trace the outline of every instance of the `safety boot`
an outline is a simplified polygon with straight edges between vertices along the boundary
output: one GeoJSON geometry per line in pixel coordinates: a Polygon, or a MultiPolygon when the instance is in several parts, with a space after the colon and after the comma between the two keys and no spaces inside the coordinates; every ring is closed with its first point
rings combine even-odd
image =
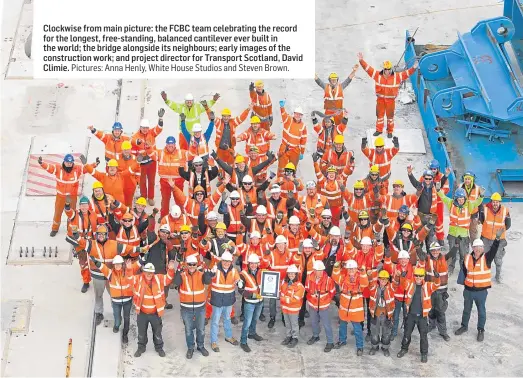
{"type": "Polygon", "coordinates": [[[186,358],[188,359],[192,359],[194,353],[194,349],[188,349],[186,354],[186,358]]]}
{"type": "Polygon", "coordinates": [[[264,322],[266,319],[265,315],[262,313],[261,313],[259,317],[259,320],[262,322],[264,322]]]}
{"type": "Polygon", "coordinates": [[[334,345],[334,349],[340,349],[341,347],[346,345],[348,343],[339,341],[334,345]]]}
{"type": "Polygon", "coordinates": [[[379,349],[379,346],[372,346],[369,352],[369,355],[375,355],[376,351],[380,350],[379,349]]]}
{"type": "Polygon", "coordinates": [[[128,342],[128,337],[127,333],[123,333],[122,336],[122,342],[123,344],[127,344],[128,342]]]}
{"type": "Polygon", "coordinates": [[[168,309],[173,309],[173,304],[168,303],[165,305],[165,309],[170,310],[168,309]]]}
{"type": "Polygon", "coordinates": [[[244,343],[240,344],[240,345],[242,349],[243,350],[248,353],[252,351],[251,350],[249,346],[247,345],[249,344],[242,344],[244,343]]]}
{"type": "Polygon", "coordinates": [[[401,348],[400,352],[398,352],[397,356],[398,358],[402,358],[404,356],[408,353],[408,350],[402,349],[401,348]]]}
{"type": "Polygon", "coordinates": [[[298,343],[298,339],[296,338],[292,338],[290,342],[287,346],[289,348],[294,348],[298,343]]]}
{"type": "Polygon", "coordinates": [[[421,357],[421,362],[423,363],[427,363],[428,360],[427,355],[428,354],[422,354],[421,357]]]}
{"type": "Polygon", "coordinates": [[[138,348],[134,354],[134,357],[139,357],[145,352],[145,348],[138,347],[138,348]]]}
{"type": "Polygon", "coordinates": [[[312,345],[318,341],[320,340],[319,336],[312,336],[307,342],[308,345],[312,345]]]}
{"type": "Polygon", "coordinates": [[[166,355],[163,349],[157,349],[156,351],[160,357],[165,357],[166,355]]]}
{"type": "Polygon", "coordinates": [[[445,333],[446,334],[441,334],[441,336],[444,340],[448,342],[450,339],[449,335],[445,333]]]}
{"type": "Polygon", "coordinates": [[[482,329],[478,330],[477,340],[478,342],[482,342],[484,339],[484,331],[485,330],[482,329]]]}
{"type": "Polygon", "coordinates": [[[235,325],[237,325],[239,322],[237,318],[235,317],[233,317],[230,319],[232,324],[235,325]]]}
{"type": "Polygon", "coordinates": [[[373,133],[373,136],[377,137],[378,136],[382,134],[382,132],[377,131],[373,133]]]}
{"type": "Polygon", "coordinates": [[[248,335],[248,339],[252,339],[256,341],[262,341],[264,340],[263,337],[262,337],[256,333],[254,334],[250,334],[248,335]]]}
{"type": "Polygon", "coordinates": [[[362,348],[358,348],[357,351],[357,356],[362,356],[363,354],[363,350],[362,348]]]}
{"type": "Polygon", "coordinates": [[[103,314],[99,313],[96,314],[96,320],[95,318],[96,324],[96,326],[100,325],[104,318],[103,314]]]}
{"type": "Polygon", "coordinates": [[[468,328],[462,325],[460,328],[455,331],[455,335],[459,336],[460,335],[466,332],[467,332],[468,328]]]}
{"type": "Polygon", "coordinates": [[[390,352],[388,348],[383,348],[383,347],[381,348],[385,357],[386,357],[390,356],[390,352]]]}
{"type": "Polygon", "coordinates": [[[393,134],[391,133],[387,133],[387,138],[391,139],[393,136],[393,134]]]}
{"type": "Polygon", "coordinates": [[[334,344],[332,343],[327,343],[324,349],[324,352],[328,353],[329,352],[334,348],[334,344]]]}
{"type": "Polygon", "coordinates": [[[119,326],[117,327],[118,326],[113,326],[113,333],[118,333],[119,331],[119,326]]]}
{"type": "Polygon", "coordinates": [[[86,293],[88,289],[90,286],[90,284],[88,283],[84,283],[81,289],[82,294],[83,293],[86,293]]]}
{"type": "Polygon", "coordinates": [[[286,337],[281,343],[281,345],[285,345],[285,346],[289,344],[291,342],[292,338],[290,337],[286,337]]]}
{"type": "Polygon", "coordinates": [[[275,322],[275,318],[273,317],[271,317],[268,323],[268,328],[270,329],[274,327],[275,322]]]}
{"type": "Polygon", "coordinates": [[[197,350],[205,357],[209,356],[209,353],[204,346],[200,346],[202,347],[197,347],[197,350]]]}

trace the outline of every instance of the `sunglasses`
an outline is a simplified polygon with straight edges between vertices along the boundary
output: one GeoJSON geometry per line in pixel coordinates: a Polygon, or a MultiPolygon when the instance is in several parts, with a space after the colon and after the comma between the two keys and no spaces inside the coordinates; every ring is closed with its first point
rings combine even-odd
{"type": "Polygon", "coordinates": [[[192,165],[195,167],[200,167],[204,164],[197,163],[192,165]]]}
{"type": "Polygon", "coordinates": [[[249,186],[253,185],[253,183],[243,183],[244,186],[249,186]]]}
{"type": "Polygon", "coordinates": [[[427,181],[431,181],[434,179],[432,178],[426,178],[425,176],[424,180],[427,181]]]}
{"type": "Polygon", "coordinates": [[[121,221],[125,223],[132,222],[132,220],[127,219],[125,219],[123,220],[121,221]]]}
{"type": "Polygon", "coordinates": [[[202,192],[197,192],[196,195],[198,196],[199,195],[203,196],[205,194],[202,192]]]}
{"type": "Polygon", "coordinates": [[[393,188],[400,188],[403,186],[399,185],[393,185],[393,188]]]}
{"type": "Polygon", "coordinates": [[[237,198],[231,198],[231,201],[238,201],[241,199],[237,198]]]}
{"type": "Polygon", "coordinates": [[[189,235],[190,233],[186,231],[182,232],[180,232],[180,235],[189,235]]]}
{"type": "Polygon", "coordinates": [[[186,264],[190,267],[195,267],[198,265],[194,263],[189,263],[191,264],[186,264]]]}
{"type": "Polygon", "coordinates": [[[330,216],[323,216],[322,218],[325,220],[329,220],[333,218],[330,216]]]}
{"type": "Polygon", "coordinates": [[[365,189],[361,189],[360,188],[356,189],[353,190],[357,191],[362,191],[365,189]]]}
{"type": "Polygon", "coordinates": [[[424,275],[415,275],[415,277],[420,278],[424,278],[424,275]]]}

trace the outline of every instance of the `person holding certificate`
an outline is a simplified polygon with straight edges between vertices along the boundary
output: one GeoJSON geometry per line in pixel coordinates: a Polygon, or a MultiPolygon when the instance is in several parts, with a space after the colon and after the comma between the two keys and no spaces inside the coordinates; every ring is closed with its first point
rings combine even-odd
{"type": "Polygon", "coordinates": [[[286,337],[281,344],[291,348],[295,347],[298,342],[298,331],[299,333],[298,317],[302,304],[305,292],[304,286],[298,279],[298,273],[299,271],[296,265],[290,265],[287,271],[287,276],[283,281],[281,285],[280,296],[280,302],[285,321],[285,325],[287,330],[286,337]]]}

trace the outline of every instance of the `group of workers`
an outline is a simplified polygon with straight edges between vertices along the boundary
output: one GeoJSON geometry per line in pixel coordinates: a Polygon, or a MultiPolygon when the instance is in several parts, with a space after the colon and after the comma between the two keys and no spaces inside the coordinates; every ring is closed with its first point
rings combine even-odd
{"type": "Polygon", "coordinates": [[[186,338],[188,360],[197,349],[204,356],[210,355],[204,345],[206,325],[210,322],[210,346],[217,353],[219,324],[223,317],[225,341],[250,353],[249,340],[263,341],[257,331],[258,321],[265,321],[264,306],[269,306],[268,328],[275,327],[279,307],[286,334],[281,344],[293,349],[298,342],[298,333],[308,318],[313,330],[308,346],[320,341],[320,324],[326,335],[325,353],[348,344],[347,324],[352,324],[357,356],[363,355],[364,341],[370,342],[370,355],[380,350],[388,357],[390,344],[403,327],[400,358],[407,354],[415,325],[420,333],[421,362],[428,362],[428,332],[436,328],[445,342],[449,340],[445,315],[448,304],[448,280],[459,261],[458,282],[464,285],[464,310],[457,336],[467,331],[473,303],[478,308],[477,341],[484,340],[487,290],[491,287],[491,263],[496,264],[496,279],[499,283],[511,215],[496,192],[488,204],[482,204],[484,191],[475,181],[474,173],[466,172],[459,187],[449,196],[449,169],[443,170],[435,159],[418,179],[409,165],[407,171],[414,190],[409,195],[402,180],[390,180],[392,160],[400,148],[398,137],[393,137],[395,100],[400,84],[417,68],[417,63],[406,71],[394,72],[390,61],[384,62],[382,71],[372,67],[358,53],[359,63],[344,82],[333,72],[325,83],[316,76],[315,80],[324,90],[324,111],[311,112],[313,128],[306,127],[300,106],[288,114],[283,100],[279,101],[283,132],[278,153],[271,152],[270,143],[277,138],[273,130],[273,103],[261,80],[249,85],[250,105],[235,118],[227,107],[217,116],[212,109],[221,96],[217,92],[210,101],[197,103],[189,93],[183,103],[174,103],[164,91],[160,94],[168,107],[180,115],[180,135],[167,137],[164,149],[156,148],[156,138],[162,133],[165,110],[160,108],[158,123],[153,128],[145,118],[132,138],[123,134],[122,125],[116,122],[111,133],[88,127],[105,145],[106,170],[99,169],[100,159],[89,165],[83,155],[78,163],[68,154],[61,165],[38,160],[43,169],[56,177],[56,207],[51,236],[57,235],[63,210],[67,216],[67,237],[79,259],[85,294],[93,280],[97,325],[103,320],[103,295],[106,288],[111,296],[114,316],[114,333],[118,333],[123,322],[122,342],[127,344],[131,307],[137,312],[138,342],[135,358],[146,352],[148,324],[152,327],[154,349],[163,358],[162,315],[174,305],[167,302],[169,290],[177,289],[186,338]],[[374,146],[363,137],[361,151],[370,164],[368,176],[349,185],[348,180],[355,168],[355,153],[346,148],[343,135],[347,125],[347,112],[343,105],[344,91],[360,65],[376,83],[377,116],[374,146]],[[297,174],[311,128],[318,137],[312,159],[317,180],[304,183],[297,174]],[[263,298],[261,291],[264,270],[280,274],[279,298],[263,298]],[[96,179],[90,196],[77,199],[79,180],[86,172],[96,179]],[[449,211],[448,253],[444,253],[443,206],[449,211]],[[334,342],[330,305],[338,307],[339,336],[334,342]],[[147,213],[146,206],[154,206],[156,174],[160,180],[161,206],[147,213]],[[382,133],[387,115],[387,137],[392,139],[393,148],[386,148],[382,133]],[[232,324],[243,323],[239,342],[233,335],[232,324]],[[237,129],[250,115],[250,128],[238,135],[237,129]],[[235,307],[237,293],[242,297],[239,322],[235,307]],[[205,114],[210,122],[204,132],[199,119],[205,114]],[[245,155],[237,150],[238,142],[245,142],[245,155]],[[269,167],[277,161],[277,173],[269,172],[269,167]],[[215,133],[215,147],[211,147],[211,135],[215,133]]]}

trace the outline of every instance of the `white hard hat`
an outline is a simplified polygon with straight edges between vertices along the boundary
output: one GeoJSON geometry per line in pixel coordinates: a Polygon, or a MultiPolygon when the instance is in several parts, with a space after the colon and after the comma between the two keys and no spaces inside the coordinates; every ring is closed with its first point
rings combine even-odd
{"type": "Polygon", "coordinates": [[[195,255],[189,255],[186,259],[186,263],[188,264],[192,263],[195,264],[193,263],[198,263],[198,261],[195,255]]]}
{"type": "Polygon", "coordinates": [[[325,209],[321,212],[321,216],[323,216],[321,217],[328,216],[332,217],[332,213],[330,209],[325,209]]]}
{"type": "Polygon", "coordinates": [[[291,216],[289,219],[289,225],[299,225],[301,223],[298,217],[296,216],[291,216]]]}
{"type": "Polygon", "coordinates": [[[159,231],[162,231],[170,233],[171,232],[170,227],[168,223],[161,225],[159,229],[159,231]]]}
{"type": "Polygon", "coordinates": [[[484,245],[483,241],[480,239],[475,239],[473,242],[472,247],[483,247],[484,245]]]}
{"type": "Polygon", "coordinates": [[[256,214],[259,215],[267,215],[267,210],[265,206],[263,205],[259,205],[258,207],[257,205],[256,214]]]}
{"type": "Polygon", "coordinates": [[[358,266],[356,261],[354,260],[349,260],[345,263],[345,267],[349,269],[357,268],[358,266]]]}
{"type": "Polygon", "coordinates": [[[297,107],[294,109],[294,113],[304,114],[303,113],[303,111],[301,107],[297,107]]]}
{"type": "Polygon", "coordinates": [[[441,245],[437,242],[432,242],[430,245],[429,251],[430,250],[438,250],[442,248],[441,245]]]}
{"type": "Polygon", "coordinates": [[[152,263],[148,263],[144,266],[143,270],[144,272],[153,273],[155,272],[155,268],[153,264],[152,263]]]}
{"type": "Polygon", "coordinates": [[[186,101],[193,101],[194,99],[193,95],[190,93],[186,94],[186,95],[184,99],[186,101]]]}
{"type": "Polygon", "coordinates": [[[309,181],[306,183],[306,187],[307,189],[312,188],[316,188],[316,182],[314,181],[309,181]]]}
{"type": "Polygon", "coordinates": [[[329,235],[334,236],[341,236],[341,232],[339,228],[340,227],[334,226],[330,229],[329,234],[329,235]]]}
{"type": "Polygon", "coordinates": [[[259,231],[252,231],[254,232],[250,233],[250,237],[251,239],[254,238],[261,238],[261,235],[259,231]]]}
{"type": "Polygon", "coordinates": [[[149,128],[150,126],[149,120],[147,119],[142,119],[140,123],[140,127],[145,127],[149,128]]]}
{"type": "Polygon", "coordinates": [[[409,252],[405,251],[406,250],[401,250],[398,255],[398,259],[404,258],[409,259],[410,259],[410,255],[409,252]]]}
{"type": "Polygon", "coordinates": [[[313,248],[313,243],[311,239],[305,239],[302,244],[302,247],[307,248],[313,248]]]}
{"type": "Polygon", "coordinates": [[[372,241],[370,237],[366,236],[362,238],[360,242],[361,245],[372,245],[372,241]]]}
{"type": "Polygon", "coordinates": [[[232,263],[233,258],[232,254],[230,252],[226,251],[226,253],[225,251],[221,257],[222,261],[231,261],[232,263]]]}
{"type": "Polygon", "coordinates": [[[240,195],[238,191],[235,190],[231,192],[230,196],[231,200],[233,198],[239,199],[240,197],[240,195]]]}
{"type": "Polygon", "coordinates": [[[287,273],[299,273],[299,271],[295,264],[291,265],[290,265],[287,270],[287,273]]]}
{"type": "Polygon", "coordinates": [[[193,133],[196,132],[202,132],[203,129],[202,128],[201,124],[197,123],[194,124],[192,129],[193,133]]]}
{"type": "Polygon", "coordinates": [[[218,218],[217,213],[213,211],[209,211],[206,217],[207,220],[217,220],[218,218]]]}
{"type": "Polygon", "coordinates": [[[278,244],[283,243],[287,243],[287,239],[282,235],[278,235],[276,238],[275,243],[278,244]]]}
{"type": "Polygon", "coordinates": [[[115,264],[122,264],[124,263],[124,259],[123,258],[121,255],[116,255],[113,259],[112,263],[115,264]]]}
{"type": "Polygon", "coordinates": [[[245,175],[242,180],[242,183],[251,183],[253,182],[253,178],[249,175],[245,175]]]}
{"type": "Polygon", "coordinates": [[[249,263],[260,263],[260,259],[258,255],[254,253],[252,254],[250,254],[247,261],[249,263]]]}
{"type": "Polygon", "coordinates": [[[270,192],[272,194],[281,193],[281,189],[279,185],[277,184],[273,184],[275,185],[272,185],[270,192]]]}
{"type": "Polygon", "coordinates": [[[181,216],[181,208],[177,205],[173,205],[171,208],[170,215],[175,218],[177,218],[181,216]]]}
{"type": "Polygon", "coordinates": [[[323,262],[324,261],[319,260],[315,260],[313,263],[313,270],[319,271],[324,270],[325,270],[325,266],[323,262]]]}
{"type": "Polygon", "coordinates": [[[193,164],[196,163],[203,163],[203,159],[199,156],[196,156],[193,160],[193,164]]]}

